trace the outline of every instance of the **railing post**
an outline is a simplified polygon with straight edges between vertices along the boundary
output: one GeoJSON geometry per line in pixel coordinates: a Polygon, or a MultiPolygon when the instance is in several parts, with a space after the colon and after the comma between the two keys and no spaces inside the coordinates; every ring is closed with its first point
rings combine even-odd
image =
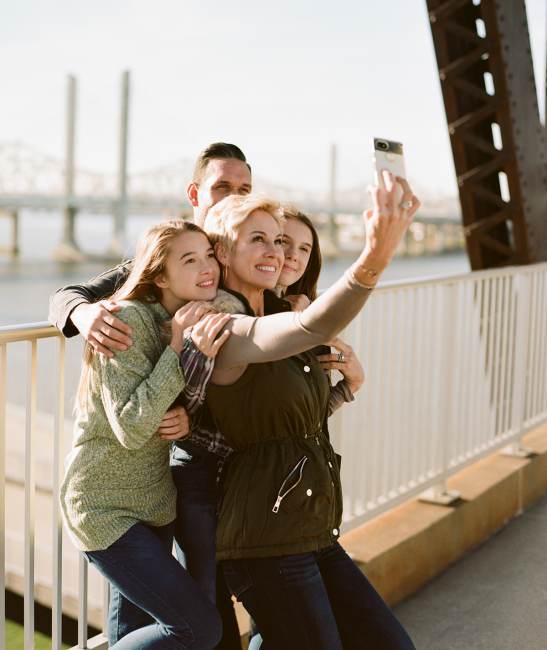
{"type": "Polygon", "coordinates": [[[0,639],[0,647],[5,647],[5,551],[5,446],[6,424],[6,406],[7,398],[6,394],[7,380],[7,344],[0,344],[0,528],[0,639]]]}
{"type": "Polygon", "coordinates": [[[103,578],[102,593],[102,631],[105,637],[107,636],[109,616],[110,590],[110,585],[108,581],[103,578]]]}
{"type": "Polygon", "coordinates": [[[34,650],[34,552],[35,530],[35,469],[34,465],[35,455],[35,427],[37,403],[37,342],[34,338],[28,345],[28,383],[26,413],[25,450],[25,564],[24,587],[24,650],[34,650]]]}
{"type": "Polygon", "coordinates": [[[63,467],[64,411],[64,392],[65,338],[61,336],[58,340],[58,373],[57,402],[55,410],[55,416],[53,450],[53,466],[52,495],[53,499],[52,528],[53,532],[52,547],[52,579],[53,584],[52,613],[52,650],[60,650],[62,643],[62,525],[59,501],[63,467]]]}
{"type": "Polygon", "coordinates": [[[530,315],[532,311],[531,296],[531,284],[534,275],[530,272],[518,272],[515,278],[516,312],[514,359],[514,367],[512,387],[513,403],[511,429],[519,438],[503,449],[502,454],[515,457],[524,458],[531,456],[532,451],[522,445],[522,437],[525,431],[525,418],[527,379],[530,375],[530,361],[532,355],[529,349],[530,341],[530,315]]]}
{"type": "Polygon", "coordinates": [[[87,561],[84,555],[80,552],[79,557],[79,582],[78,625],[78,648],[84,649],[87,648],[88,632],[88,568],[87,561]]]}
{"type": "Polygon", "coordinates": [[[420,495],[420,500],[427,502],[444,505],[449,505],[456,501],[460,496],[459,492],[448,490],[446,482],[447,472],[450,460],[450,441],[454,436],[453,425],[454,420],[453,413],[454,388],[455,348],[456,343],[455,339],[457,312],[457,285],[448,284],[442,288],[439,308],[442,315],[442,326],[440,334],[440,344],[438,349],[439,359],[439,375],[441,383],[437,408],[437,418],[436,429],[439,454],[437,456],[441,462],[442,479],[420,495]]]}

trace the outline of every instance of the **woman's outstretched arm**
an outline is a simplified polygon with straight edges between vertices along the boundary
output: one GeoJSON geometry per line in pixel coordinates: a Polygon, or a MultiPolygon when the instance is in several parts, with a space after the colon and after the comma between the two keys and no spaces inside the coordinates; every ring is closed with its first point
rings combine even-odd
{"type": "Polygon", "coordinates": [[[362,308],[373,289],[359,283],[350,269],[331,287],[302,312],[286,312],[263,317],[234,316],[228,326],[231,334],[217,356],[216,369],[225,369],[281,359],[301,352],[328,341],[333,338],[350,323],[362,308]]]}
{"type": "Polygon", "coordinates": [[[349,268],[341,278],[303,311],[281,313],[259,318],[244,316],[234,316],[228,326],[232,333],[217,356],[216,369],[221,370],[245,366],[249,364],[278,360],[293,355],[330,340],[349,324],[360,311],[370,295],[379,276],[388,265],[420,204],[406,180],[385,173],[383,187],[374,187],[371,191],[374,208],[364,213],[366,236],[364,248],[356,262],[349,268]]]}
{"type": "Polygon", "coordinates": [[[112,359],[96,354],[94,360],[102,403],[109,424],[120,444],[127,449],[135,450],[144,446],[157,430],[167,410],[184,388],[185,381],[178,354],[171,346],[167,345],[157,360],[157,334],[153,327],[153,319],[145,306],[127,304],[119,314],[120,319],[132,327],[135,333],[135,343],[125,351],[117,351],[112,359]]]}

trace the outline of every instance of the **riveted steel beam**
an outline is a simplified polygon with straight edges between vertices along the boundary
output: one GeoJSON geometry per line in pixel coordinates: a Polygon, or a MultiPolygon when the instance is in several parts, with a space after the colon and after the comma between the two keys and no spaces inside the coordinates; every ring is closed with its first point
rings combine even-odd
{"type": "Polygon", "coordinates": [[[482,269],[513,264],[524,264],[547,260],[547,136],[539,115],[525,5],[525,0],[426,0],[427,4],[458,183],[467,248],[472,269],[482,269]]]}

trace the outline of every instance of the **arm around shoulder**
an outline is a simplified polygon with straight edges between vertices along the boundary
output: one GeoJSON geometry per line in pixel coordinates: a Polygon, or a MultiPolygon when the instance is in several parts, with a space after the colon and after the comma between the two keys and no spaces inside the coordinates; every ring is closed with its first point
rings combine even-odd
{"type": "Polygon", "coordinates": [[[128,303],[117,316],[134,329],[134,343],[128,350],[116,352],[113,358],[107,358],[102,355],[95,355],[102,402],[110,425],[120,444],[129,449],[137,449],[143,446],[155,433],[165,413],[184,387],[184,377],[177,355],[173,349],[160,343],[152,315],[145,305],[128,303]]]}
{"type": "Polygon", "coordinates": [[[71,315],[78,305],[92,303],[111,296],[127,277],[131,269],[132,261],[121,264],[93,278],[86,283],[78,285],[68,285],[61,288],[50,296],[48,320],[68,338],[78,334],[78,330],[71,320],[71,315]]]}

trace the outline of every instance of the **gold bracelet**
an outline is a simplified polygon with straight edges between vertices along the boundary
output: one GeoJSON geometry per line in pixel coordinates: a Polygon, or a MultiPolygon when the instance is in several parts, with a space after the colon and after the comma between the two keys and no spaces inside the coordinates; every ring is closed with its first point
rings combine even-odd
{"type": "Polygon", "coordinates": [[[361,269],[361,273],[363,273],[367,279],[370,279],[370,283],[366,282],[362,283],[366,286],[370,286],[374,287],[378,281],[379,275],[377,271],[370,269],[361,269]]]}
{"type": "Polygon", "coordinates": [[[358,279],[354,270],[349,268],[349,273],[352,280],[358,285],[364,288],[371,290],[375,288],[379,276],[378,272],[370,269],[360,269],[360,272],[363,272],[366,276],[370,277],[372,281],[370,284],[362,281],[358,279]]]}

